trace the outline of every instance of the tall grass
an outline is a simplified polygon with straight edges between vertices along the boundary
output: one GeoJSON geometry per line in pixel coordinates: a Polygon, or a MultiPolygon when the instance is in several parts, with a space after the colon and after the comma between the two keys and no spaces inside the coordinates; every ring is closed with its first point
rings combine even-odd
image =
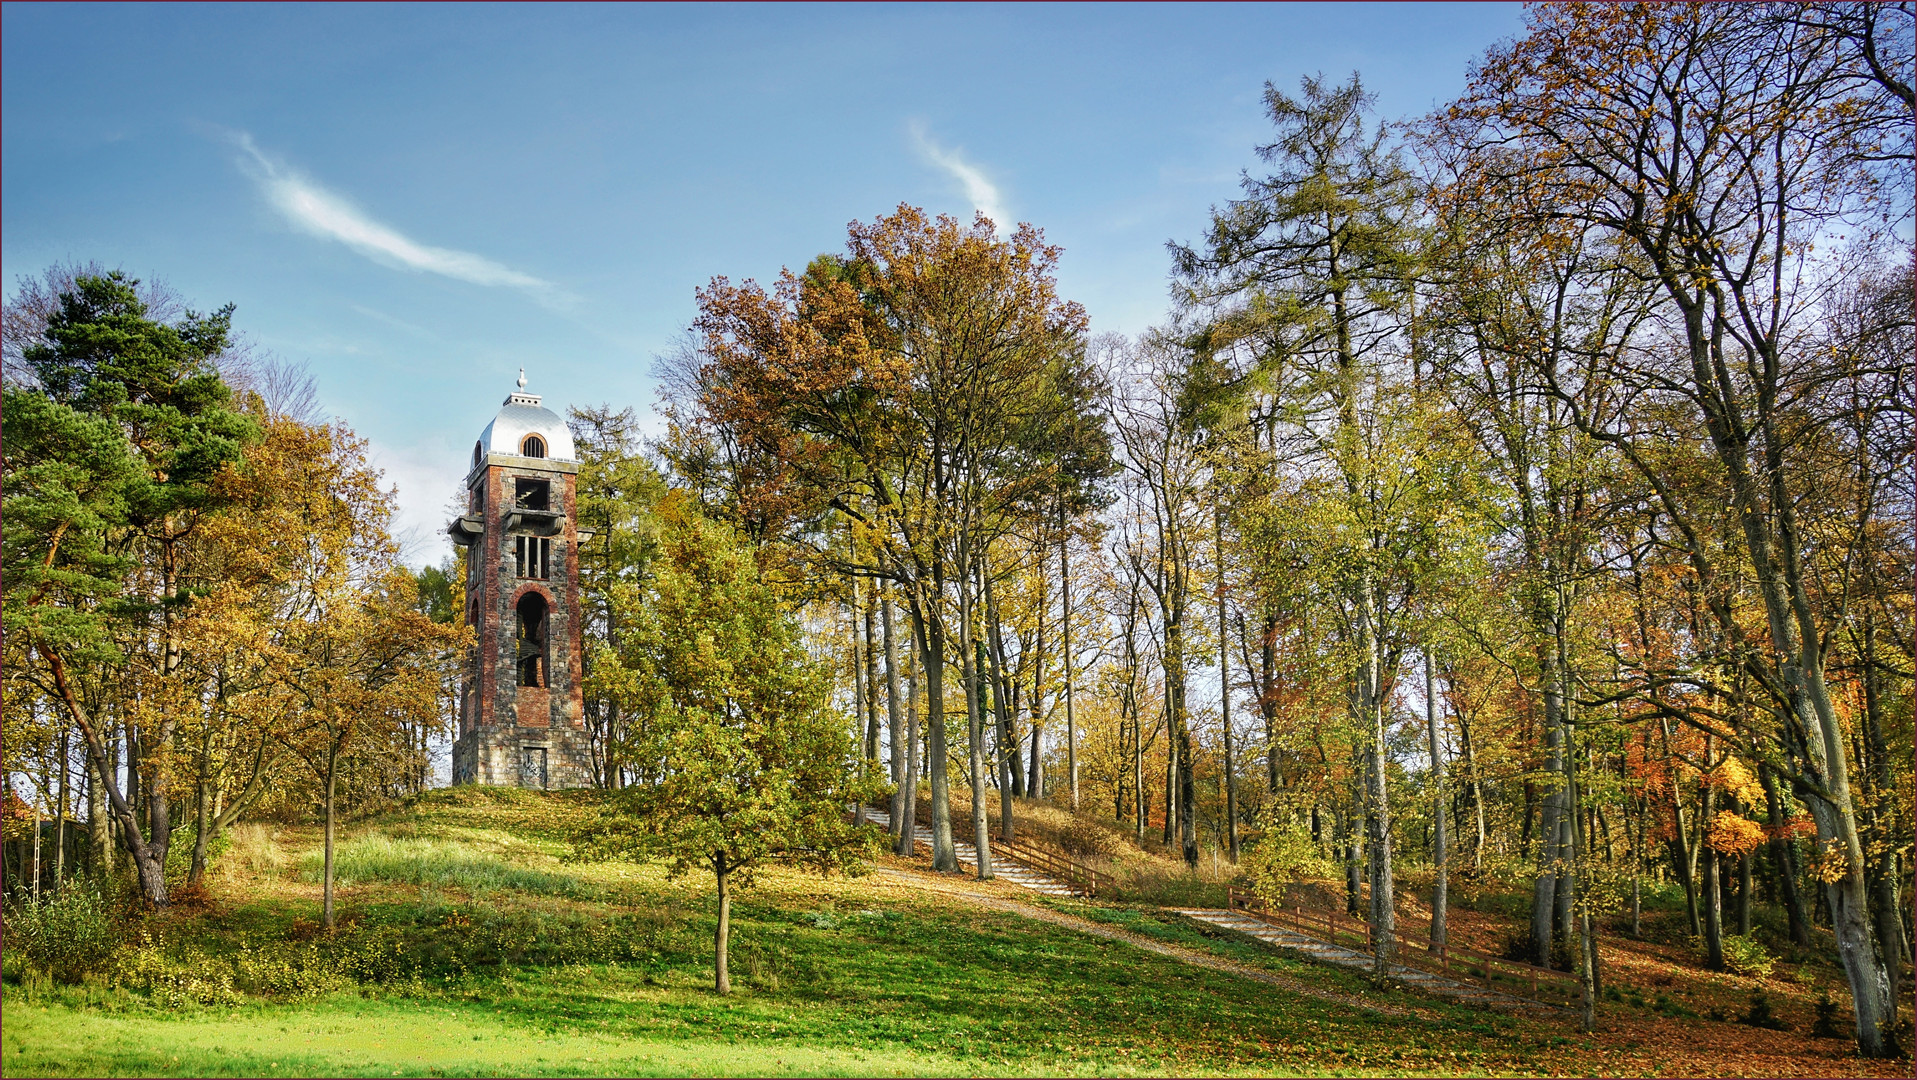
{"type": "MultiPolygon", "coordinates": [[[[399,839],[376,834],[340,842],[335,849],[335,881],[344,885],[382,881],[411,885],[460,888],[477,895],[501,889],[579,899],[594,899],[600,890],[569,875],[513,866],[497,856],[478,853],[463,844],[435,839],[399,839]]],[[[315,850],[301,854],[297,875],[304,881],[319,881],[323,875],[323,851],[315,850]]]]}
{"type": "Polygon", "coordinates": [[[218,865],[232,877],[242,871],[255,875],[277,874],[283,871],[288,861],[286,853],[279,843],[274,827],[254,822],[236,824],[227,830],[225,836],[230,842],[226,857],[218,865]]]}

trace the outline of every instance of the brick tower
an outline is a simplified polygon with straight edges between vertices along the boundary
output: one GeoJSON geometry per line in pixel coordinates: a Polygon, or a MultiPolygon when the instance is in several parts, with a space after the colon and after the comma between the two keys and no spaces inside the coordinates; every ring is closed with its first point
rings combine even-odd
{"type": "Polygon", "coordinates": [[[466,616],[478,637],[461,686],[459,732],[453,747],[453,782],[507,785],[542,789],[588,786],[592,780],[591,754],[583,721],[580,673],[582,623],[577,593],[578,545],[592,536],[575,529],[575,484],[578,467],[569,430],[559,416],[542,406],[540,396],[526,393],[523,369],[517,386],[475,444],[467,480],[467,513],[451,523],[448,534],[467,551],[466,616]]]}

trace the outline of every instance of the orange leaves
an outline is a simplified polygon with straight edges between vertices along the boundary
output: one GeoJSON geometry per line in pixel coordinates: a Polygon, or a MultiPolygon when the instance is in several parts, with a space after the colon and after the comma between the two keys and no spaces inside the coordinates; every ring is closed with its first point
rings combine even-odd
{"type": "Polygon", "coordinates": [[[1764,828],[1757,823],[1727,809],[1718,813],[1712,820],[1707,844],[1722,855],[1741,856],[1754,851],[1765,843],[1767,839],[1764,828]]]}
{"type": "Polygon", "coordinates": [[[1766,831],[1768,837],[1789,841],[1801,837],[1815,837],[1816,830],[1814,822],[1807,816],[1800,815],[1782,823],[1770,826],[1766,831]]]}

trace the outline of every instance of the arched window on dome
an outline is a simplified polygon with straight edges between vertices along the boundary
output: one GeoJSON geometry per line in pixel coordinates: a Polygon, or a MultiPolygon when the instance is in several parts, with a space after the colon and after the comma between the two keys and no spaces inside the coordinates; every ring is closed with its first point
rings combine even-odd
{"type": "Polygon", "coordinates": [[[544,458],[546,454],[546,444],[541,436],[535,434],[526,436],[522,444],[522,456],[530,458],[544,458]]]}
{"type": "Polygon", "coordinates": [[[482,442],[476,440],[473,451],[472,460],[472,464],[475,468],[481,463],[483,456],[482,442]]]}

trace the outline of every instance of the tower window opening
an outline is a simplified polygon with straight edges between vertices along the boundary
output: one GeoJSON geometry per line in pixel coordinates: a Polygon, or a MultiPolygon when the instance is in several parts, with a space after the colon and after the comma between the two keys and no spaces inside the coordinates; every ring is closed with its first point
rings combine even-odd
{"type": "Polygon", "coordinates": [[[515,536],[515,551],[516,575],[523,579],[547,580],[550,576],[551,539],[547,538],[524,536],[515,536]]]}
{"type": "Polygon", "coordinates": [[[515,505],[520,509],[544,511],[549,509],[550,495],[550,482],[545,480],[525,479],[515,479],[515,505]]]}
{"type": "Polygon", "coordinates": [[[548,687],[548,608],[544,597],[536,593],[529,593],[518,602],[517,663],[518,685],[524,687],[548,687]]]}
{"type": "Polygon", "coordinates": [[[527,435],[522,444],[522,456],[530,458],[544,458],[546,454],[546,445],[542,437],[535,435],[527,435]]]}

